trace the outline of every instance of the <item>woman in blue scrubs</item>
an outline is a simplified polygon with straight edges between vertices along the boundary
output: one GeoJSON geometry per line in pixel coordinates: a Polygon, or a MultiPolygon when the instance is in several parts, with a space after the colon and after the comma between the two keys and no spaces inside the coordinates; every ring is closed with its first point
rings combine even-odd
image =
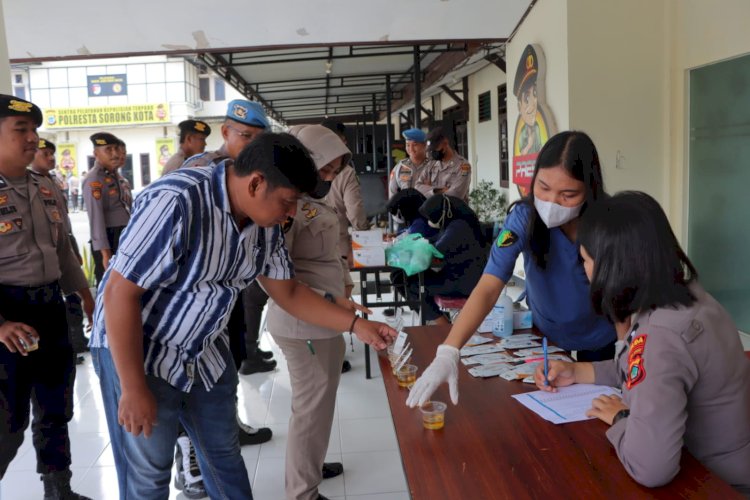
{"type": "Polygon", "coordinates": [[[539,152],[529,195],[512,206],[502,231],[492,247],[489,261],[479,282],[474,289],[443,344],[438,347],[436,357],[411,390],[407,404],[412,407],[425,403],[441,383],[448,381],[451,399],[455,405],[458,400],[458,370],[459,350],[476,330],[495,304],[506,283],[510,280],[518,255],[523,254],[526,279],[527,300],[536,326],[550,341],[567,350],[576,350],[579,360],[594,361],[613,358],[616,335],[613,325],[605,318],[594,313],[589,296],[589,284],[580,260],[576,241],[578,222],[586,208],[607,197],[604,189],[598,154],[592,140],[583,132],[567,131],[553,136],[539,152]]]}

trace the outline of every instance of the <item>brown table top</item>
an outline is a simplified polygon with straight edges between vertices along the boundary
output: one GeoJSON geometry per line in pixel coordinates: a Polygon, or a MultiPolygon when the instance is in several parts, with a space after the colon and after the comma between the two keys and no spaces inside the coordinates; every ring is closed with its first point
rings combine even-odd
{"type": "MultiPolygon", "coordinates": [[[[598,420],[556,425],[546,421],[513,399],[510,395],[536,390],[535,386],[517,381],[509,382],[497,377],[483,379],[471,377],[464,365],[459,365],[459,405],[450,403],[447,385],[443,384],[432,398],[447,403],[445,427],[437,432],[423,429],[420,410],[406,407],[407,390],[399,388],[385,353],[379,353],[379,360],[411,497],[415,500],[429,499],[574,498],[734,498],[740,496],[730,486],[709,471],[687,452],[683,453],[680,473],[668,486],[651,489],[642,487],[629,477],[605,435],[608,425],[598,420]]],[[[406,328],[414,351],[412,363],[419,366],[419,376],[432,360],[436,348],[448,334],[448,326],[427,326],[406,328]]]]}

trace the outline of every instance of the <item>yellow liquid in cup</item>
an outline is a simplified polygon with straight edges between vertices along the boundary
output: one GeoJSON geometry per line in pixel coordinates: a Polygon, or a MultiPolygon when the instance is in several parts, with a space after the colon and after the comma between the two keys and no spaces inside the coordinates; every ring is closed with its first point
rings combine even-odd
{"type": "Polygon", "coordinates": [[[444,428],[444,413],[429,415],[423,415],[423,425],[425,429],[432,430],[438,430],[444,428]]]}
{"type": "Polygon", "coordinates": [[[416,381],[416,374],[406,374],[398,373],[398,385],[403,388],[411,388],[416,381]]]}

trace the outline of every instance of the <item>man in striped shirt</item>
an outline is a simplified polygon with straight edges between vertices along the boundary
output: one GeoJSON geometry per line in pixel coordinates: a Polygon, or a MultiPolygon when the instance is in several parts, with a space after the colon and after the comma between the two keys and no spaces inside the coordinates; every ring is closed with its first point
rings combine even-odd
{"type": "Polygon", "coordinates": [[[225,326],[239,292],[257,279],[280,306],[303,321],[342,331],[352,331],[365,342],[381,350],[396,333],[386,325],[355,318],[352,302],[340,297],[334,305],[295,280],[279,224],[295,214],[300,194],[313,191],[319,181],[315,166],[303,146],[290,135],[264,133],[244,149],[234,164],[229,159],[214,167],[183,168],[154,182],[136,199],[132,219],[123,234],[120,249],[106,272],[98,297],[92,337],[92,353],[100,380],[122,498],[168,498],[170,471],[178,421],[182,423],[195,443],[207,493],[212,498],[252,498],[248,477],[240,452],[235,415],[237,374],[232,364],[225,326]]]}

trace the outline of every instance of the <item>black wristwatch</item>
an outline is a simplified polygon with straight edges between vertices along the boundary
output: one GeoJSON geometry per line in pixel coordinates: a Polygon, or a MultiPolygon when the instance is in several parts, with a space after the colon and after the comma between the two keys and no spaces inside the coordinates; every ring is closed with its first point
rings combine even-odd
{"type": "Polygon", "coordinates": [[[630,414],[630,410],[628,409],[623,409],[616,413],[611,424],[614,425],[620,420],[624,418],[627,418],[630,414]]]}
{"type": "Polygon", "coordinates": [[[324,298],[328,301],[335,304],[336,303],[336,299],[335,298],[331,293],[327,292],[324,294],[324,298]]]}

